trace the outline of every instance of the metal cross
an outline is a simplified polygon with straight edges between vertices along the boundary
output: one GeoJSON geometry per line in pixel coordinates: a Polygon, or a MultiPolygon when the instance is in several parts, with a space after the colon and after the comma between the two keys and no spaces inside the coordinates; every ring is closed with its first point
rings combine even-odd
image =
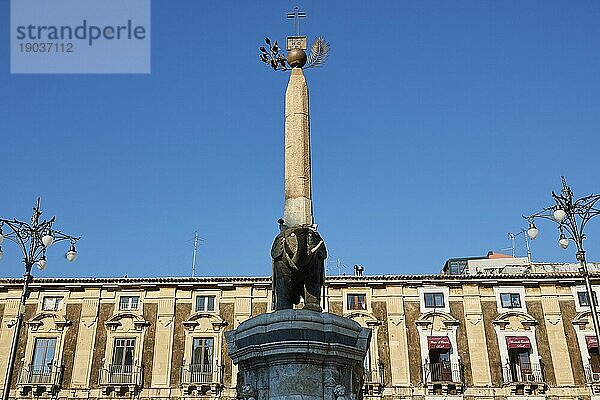
{"type": "Polygon", "coordinates": [[[286,18],[289,19],[294,19],[294,28],[295,34],[296,36],[300,36],[300,18],[306,18],[307,16],[306,12],[299,11],[299,7],[297,6],[295,7],[294,8],[294,12],[288,13],[286,14],[286,18]]]}

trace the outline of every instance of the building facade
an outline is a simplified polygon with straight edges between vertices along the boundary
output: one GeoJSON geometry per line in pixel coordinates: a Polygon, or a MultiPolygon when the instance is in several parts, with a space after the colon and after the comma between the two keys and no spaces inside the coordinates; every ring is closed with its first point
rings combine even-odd
{"type": "MultiPolygon", "coordinates": [[[[371,276],[335,276],[327,278],[324,299],[326,311],[353,319],[374,331],[369,353],[365,360],[364,398],[401,399],[530,399],[600,399],[600,357],[592,326],[588,299],[581,276],[576,272],[479,273],[455,275],[447,272],[439,275],[371,276]]],[[[237,370],[228,357],[223,333],[238,326],[242,321],[271,310],[271,283],[269,278],[86,278],[35,279],[25,307],[25,322],[18,343],[18,353],[12,385],[14,398],[99,399],[113,398],[181,399],[236,398],[237,370]]],[[[4,382],[13,330],[9,327],[17,314],[22,283],[20,279],[1,279],[0,287],[0,381],[4,382]]],[[[600,276],[594,275],[595,290],[600,290],[600,276]]]]}

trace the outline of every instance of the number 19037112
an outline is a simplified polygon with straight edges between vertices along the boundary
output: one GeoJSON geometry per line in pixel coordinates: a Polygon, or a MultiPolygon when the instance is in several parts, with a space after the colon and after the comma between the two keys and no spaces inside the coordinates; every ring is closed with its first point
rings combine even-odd
{"type": "Polygon", "coordinates": [[[73,43],[44,42],[39,43],[35,42],[33,43],[19,43],[19,48],[22,53],[72,53],[74,49],[73,43]]]}

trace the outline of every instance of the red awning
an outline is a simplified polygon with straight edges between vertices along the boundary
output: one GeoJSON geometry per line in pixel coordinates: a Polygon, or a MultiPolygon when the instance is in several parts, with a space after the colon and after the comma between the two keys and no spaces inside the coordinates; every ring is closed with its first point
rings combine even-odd
{"type": "Polygon", "coordinates": [[[510,349],[520,348],[525,349],[530,349],[531,345],[528,337],[522,336],[507,336],[506,338],[507,348],[510,349]]]}
{"type": "Polygon", "coordinates": [[[451,344],[448,336],[429,336],[428,339],[428,345],[430,350],[433,349],[449,349],[451,348],[451,344]]]}
{"type": "Polygon", "coordinates": [[[585,337],[588,350],[589,349],[596,348],[600,347],[598,345],[598,341],[596,337],[597,336],[587,336],[585,337]]]}

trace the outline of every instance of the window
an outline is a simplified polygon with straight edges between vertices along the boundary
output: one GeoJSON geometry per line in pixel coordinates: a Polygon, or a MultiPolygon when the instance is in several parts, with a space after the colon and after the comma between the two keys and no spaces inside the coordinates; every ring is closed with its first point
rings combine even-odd
{"type": "Polygon", "coordinates": [[[193,338],[192,361],[192,365],[212,365],[213,357],[213,348],[214,338],[193,338]]]}
{"type": "Polygon", "coordinates": [[[215,307],[215,296],[197,296],[196,299],[196,310],[197,312],[202,311],[214,311],[215,307]]]}
{"type": "Polygon", "coordinates": [[[500,297],[501,299],[501,306],[504,308],[521,308],[521,304],[520,295],[519,293],[501,293],[500,297]]]}
{"type": "Polygon", "coordinates": [[[35,341],[34,350],[30,374],[31,374],[30,378],[32,382],[45,382],[50,376],[53,364],[56,344],[56,338],[37,338],[35,341]]]}
{"type": "Polygon", "coordinates": [[[138,309],[139,301],[139,296],[122,296],[120,297],[119,306],[119,310],[123,311],[124,310],[136,310],[138,309]]]}
{"type": "Polygon", "coordinates": [[[444,296],[444,294],[440,292],[434,292],[432,293],[425,293],[424,295],[425,303],[425,307],[428,308],[434,308],[445,307],[444,296]]]}
{"type": "Polygon", "coordinates": [[[213,354],[214,338],[194,338],[193,341],[191,364],[189,368],[191,376],[191,382],[202,383],[212,382],[213,362],[213,354]]]}
{"type": "Polygon", "coordinates": [[[467,266],[467,261],[465,260],[460,260],[456,261],[451,261],[449,264],[449,273],[453,275],[455,275],[464,274],[467,266]]]}
{"type": "Polygon", "coordinates": [[[430,380],[434,382],[443,381],[453,381],[452,372],[450,360],[450,349],[429,349],[429,364],[430,380]]]}
{"type": "MultiPolygon", "coordinates": [[[[135,338],[116,338],[115,341],[113,353],[113,367],[117,367],[132,366],[133,364],[134,358],[135,338]]],[[[128,370],[131,372],[131,369],[128,370]]]]}
{"type": "Polygon", "coordinates": [[[347,308],[350,310],[366,310],[366,295],[364,294],[348,294],[347,297],[347,308]]]}
{"type": "Polygon", "coordinates": [[[598,347],[593,348],[589,349],[588,350],[590,358],[590,366],[593,373],[600,373],[600,353],[598,347]]]}
{"type": "Polygon", "coordinates": [[[508,349],[509,359],[509,372],[513,382],[519,382],[525,379],[524,375],[532,373],[532,367],[530,361],[530,356],[529,349],[514,348],[512,349],[508,349]]]}
{"type": "Polygon", "coordinates": [[[47,311],[57,311],[61,309],[63,304],[63,297],[44,297],[43,299],[42,306],[42,310],[47,311]]]}
{"type": "MultiPolygon", "coordinates": [[[[588,292],[582,291],[577,292],[577,293],[580,306],[590,306],[589,299],[587,293],[588,292]]],[[[598,305],[598,301],[597,297],[596,292],[592,292],[592,296],[594,300],[594,304],[597,306],[598,305]]]]}

